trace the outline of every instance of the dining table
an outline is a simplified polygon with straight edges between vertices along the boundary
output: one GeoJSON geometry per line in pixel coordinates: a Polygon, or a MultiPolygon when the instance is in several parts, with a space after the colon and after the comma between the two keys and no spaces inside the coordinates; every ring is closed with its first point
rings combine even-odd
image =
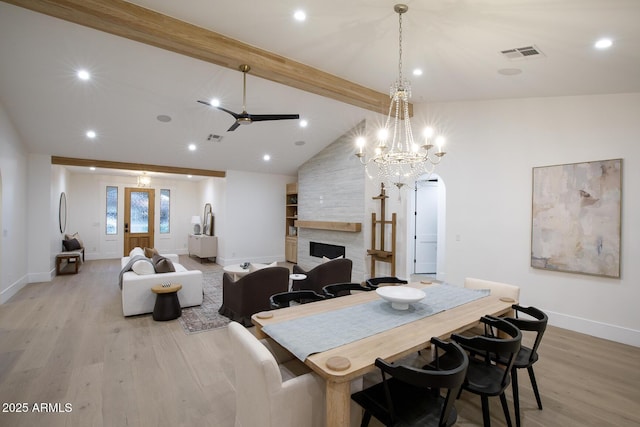
{"type": "MultiPolygon", "coordinates": [[[[351,382],[374,370],[376,357],[392,362],[430,347],[431,336],[446,339],[453,333],[458,333],[477,326],[482,315],[510,315],[514,300],[490,295],[489,290],[479,297],[454,307],[432,312],[424,317],[409,320],[405,323],[386,328],[384,324],[390,318],[383,316],[378,317],[377,313],[386,310],[394,314],[388,302],[382,300],[376,292],[358,292],[350,295],[254,314],[251,321],[255,326],[255,335],[260,338],[270,337],[296,355],[313,371],[325,380],[326,394],[326,425],[332,427],[350,426],[350,391],[351,382]],[[299,339],[302,334],[306,340],[313,339],[313,334],[300,333],[295,327],[299,322],[307,326],[317,321],[324,321],[321,329],[331,337],[339,335],[347,328],[337,320],[344,321],[344,312],[372,305],[379,311],[365,312],[366,318],[353,320],[352,331],[369,330],[372,325],[381,328],[376,332],[326,349],[319,341],[321,351],[306,353],[298,351],[289,341],[299,339]],[[286,324],[294,327],[288,334],[286,324]],[[331,331],[333,325],[340,330],[331,331]]],[[[430,292],[430,287],[454,286],[440,283],[427,284],[417,282],[404,285],[430,292]]],[[[422,309],[429,310],[430,300],[428,296],[420,303],[422,309]]],[[[435,290],[448,290],[444,288],[435,290]]]]}

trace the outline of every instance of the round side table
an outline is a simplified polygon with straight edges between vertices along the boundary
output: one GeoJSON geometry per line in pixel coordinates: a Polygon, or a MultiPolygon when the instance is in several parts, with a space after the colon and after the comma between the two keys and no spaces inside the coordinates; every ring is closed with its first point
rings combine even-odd
{"type": "Polygon", "coordinates": [[[307,275],[303,274],[290,274],[289,278],[290,278],[289,292],[293,290],[293,285],[294,281],[301,280],[303,280],[307,278],[307,275]]]}
{"type": "Polygon", "coordinates": [[[155,321],[164,321],[173,320],[181,316],[181,308],[177,293],[182,288],[182,284],[170,284],[169,286],[159,285],[154,286],[150,289],[156,294],[156,300],[152,316],[155,321]]]}

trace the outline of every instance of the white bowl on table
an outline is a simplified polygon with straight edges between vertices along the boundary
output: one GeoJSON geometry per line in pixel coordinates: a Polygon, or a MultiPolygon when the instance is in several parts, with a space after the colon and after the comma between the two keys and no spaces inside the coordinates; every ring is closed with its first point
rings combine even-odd
{"type": "Polygon", "coordinates": [[[424,291],[408,286],[384,286],[376,289],[376,293],[385,300],[391,303],[392,308],[399,310],[407,310],[410,303],[415,303],[427,297],[424,291]]]}

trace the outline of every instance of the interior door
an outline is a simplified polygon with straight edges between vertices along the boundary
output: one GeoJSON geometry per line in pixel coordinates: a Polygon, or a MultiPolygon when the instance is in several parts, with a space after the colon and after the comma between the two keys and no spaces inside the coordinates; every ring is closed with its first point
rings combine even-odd
{"type": "Polygon", "coordinates": [[[125,207],[124,230],[124,256],[128,256],[129,252],[136,246],[154,248],[154,205],[155,193],[154,189],[146,188],[125,188],[125,207]]]}
{"type": "Polygon", "coordinates": [[[415,217],[415,246],[414,273],[419,274],[435,274],[437,271],[437,235],[438,223],[437,219],[438,209],[438,181],[420,181],[416,187],[415,198],[416,196],[415,204],[416,208],[415,217]]]}

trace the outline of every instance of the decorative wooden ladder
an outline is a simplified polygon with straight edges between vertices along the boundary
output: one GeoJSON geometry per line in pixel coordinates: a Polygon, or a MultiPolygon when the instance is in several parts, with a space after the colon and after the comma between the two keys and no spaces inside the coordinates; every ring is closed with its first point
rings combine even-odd
{"type": "Polygon", "coordinates": [[[376,277],[375,270],[376,262],[383,262],[391,264],[391,276],[395,276],[396,233],[396,213],[392,213],[392,217],[391,221],[385,220],[385,201],[388,197],[385,191],[384,183],[381,183],[381,191],[380,195],[373,197],[374,200],[380,200],[381,206],[381,219],[377,221],[375,212],[372,213],[372,222],[371,245],[372,249],[367,250],[367,254],[371,256],[371,264],[370,273],[371,277],[376,277]],[[385,226],[390,224],[392,228],[391,239],[391,251],[385,250],[385,226]],[[380,249],[376,249],[377,236],[376,231],[379,224],[380,231],[380,249]]]}

